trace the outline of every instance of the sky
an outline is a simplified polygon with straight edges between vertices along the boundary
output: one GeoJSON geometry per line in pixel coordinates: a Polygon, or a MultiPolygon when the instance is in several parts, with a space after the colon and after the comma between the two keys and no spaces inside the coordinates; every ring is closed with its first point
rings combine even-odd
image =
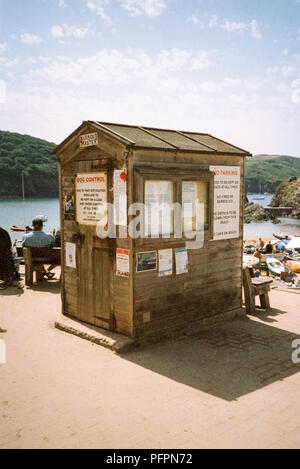
{"type": "Polygon", "coordinates": [[[300,157],[300,0],[0,0],[0,129],[30,135],[59,143],[78,127],[83,120],[95,120],[209,133],[256,154],[261,153],[293,155],[300,157]]]}

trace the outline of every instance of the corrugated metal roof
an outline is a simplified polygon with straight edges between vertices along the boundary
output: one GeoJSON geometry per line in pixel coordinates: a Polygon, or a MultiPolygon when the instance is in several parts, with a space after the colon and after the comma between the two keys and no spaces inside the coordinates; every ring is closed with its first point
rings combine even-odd
{"type": "Polygon", "coordinates": [[[185,134],[190,136],[195,139],[199,142],[203,144],[208,146],[214,150],[218,152],[226,152],[239,154],[242,152],[240,151],[245,152],[245,150],[243,150],[235,146],[221,140],[208,134],[198,134],[189,132],[185,132],[185,134]]]}
{"type": "Polygon", "coordinates": [[[122,124],[93,121],[84,121],[81,125],[60,144],[56,147],[53,153],[57,153],[68,142],[83,128],[90,126],[102,133],[107,135],[111,138],[120,142],[127,147],[149,149],[158,149],[170,151],[178,151],[199,153],[214,154],[218,153],[223,154],[229,154],[245,156],[252,156],[249,152],[208,134],[186,131],[137,126],[122,124]]]}
{"type": "Polygon", "coordinates": [[[191,151],[202,151],[207,152],[207,151],[211,152],[211,149],[188,137],[183,133],[177,131],[169,130],[152,129],[148,129],[155,135],[167,141],[172,143],[174,145],[179,149],[191,151]]]}
{"type": "Polygon", "coordinates": [[[107,130],[110,130],[118,134],[126,139],[128,139],[134,142],[134,146],[155,148],[174,149],[174,146],[159,139],[146,132],[143,128],[126,126],[124,125],[100,123],[97,122],[97,124],[104,125],[107,130]]]}
{"type": "Polygon", "coordinates": [[[250,153],[229,143],[223,141],[211,135],[186,131],[181,131],[129,125],[94,121],[88,121],[86,122],[97,126],[106,133],[110,133],[112,138],[123,139],[124,143],[135,148],[148,148],[170,150],[189,151],[203,153],[225,153],[248,156],[250,153]]]}

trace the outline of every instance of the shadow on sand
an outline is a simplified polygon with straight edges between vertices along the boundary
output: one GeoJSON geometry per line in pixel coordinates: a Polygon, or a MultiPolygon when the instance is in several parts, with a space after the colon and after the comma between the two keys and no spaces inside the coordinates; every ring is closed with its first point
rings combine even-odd
{"type": "Polygon", "coordinates": [[[33,282],[32,286],[24,286],[24,279],[19,282],[21,286],[14,285],[8,287],[3,290],[0,290],[0,296],[20,296],[24,294],[24,290],[30,289],[32,291],[36,291],[48,293],[60,294],[61,290],[61,283],[58,279],[48,280],[44,280],[37,282],[33,282]]]}
{"type": "MultiPolygon", "coordinates": [[[[133,352],[123,353],[123,358],[176,381],[223,399],[231,401],[299,372],[300,366],[292,362],[292,342],[300,336],[257,321],[250,317],[245,317],[196,334],[191,337],[185,337],[146,347],[133,352]]],[[[273,309],[267,313],[258,312],[258,316],[263,320],[268,321],[280,314],[285,314],[284,311],[273,309]]]]}
{"type": "Polygon", "coordinates": [[[0,290],[0,296],[20,296],[24,294],[24,289],[23,282],[20,281],[18,282],[15,281],[13,285],[9,286],[2,290],[0,290]]]}
{"type": "Polygon", "coordinates": [[[60,294],[61,292],[61,282],[57,279],[49,280],[43,279],[42,281],[36,282],[31,286],[27,286],[24,288],[34,291],[36,291],[48,293],[60,294]]]}

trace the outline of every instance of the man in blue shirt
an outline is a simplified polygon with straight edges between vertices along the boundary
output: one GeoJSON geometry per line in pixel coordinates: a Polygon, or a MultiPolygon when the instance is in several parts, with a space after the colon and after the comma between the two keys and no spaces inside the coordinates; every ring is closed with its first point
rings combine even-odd
{"type": "Polygon", "coordinates": [[[23,236],[22,245],[25,247],[50,247],[54,246],[55,242],[54,237],[50,234],[46,234],[43,230],[43,221],[39,218],[35,218],[32,222],[33,231],[30,233],[23,236]]]}
{"type": "MultiPolygon", "coordinates": [[[[33,231],[30,233],[23,236],[22,243],[22,247],[51,247],[55,245],[55,241],[54,237],[50,234],[46,234],[43,230],[43,223],[41,219],[37,217],[33,219],[32,223],[33,231]]],[[[44,273],[49,279],[53,278],[55,274],[49,271],[56,266],[51,265],[46,272],[44,268],[44,273]]]]}

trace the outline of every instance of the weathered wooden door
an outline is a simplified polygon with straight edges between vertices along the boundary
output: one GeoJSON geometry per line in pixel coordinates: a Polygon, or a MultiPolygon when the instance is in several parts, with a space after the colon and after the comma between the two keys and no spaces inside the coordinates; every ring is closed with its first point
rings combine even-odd
{"type": "MultiPolygon", "coordinates": [[[[112,297],[112,265],[113,259],[112,254],[111,243],[109,239],[102,240],[97,235],[96,224],[86,224],[78,222],[77,224],[79,245],[77,250],[78,254],[77,259],[77,264],[79,280],[78,285],[78,319],[88,323],[108,329],[113,329],[113,318],[111,301],[112,297]]],[[[83,175],[100,174],[105,174],[106,194],[109,194],[108,187],[109,175],[107,171],[99,170],[97,164],[97,159],[90,161],[80,161],[76,162],[76,176],[81,175],[83,180],[83,175]]],[[[76,208],[79,201],[79,196],[76,192],[76,208]]]]}

